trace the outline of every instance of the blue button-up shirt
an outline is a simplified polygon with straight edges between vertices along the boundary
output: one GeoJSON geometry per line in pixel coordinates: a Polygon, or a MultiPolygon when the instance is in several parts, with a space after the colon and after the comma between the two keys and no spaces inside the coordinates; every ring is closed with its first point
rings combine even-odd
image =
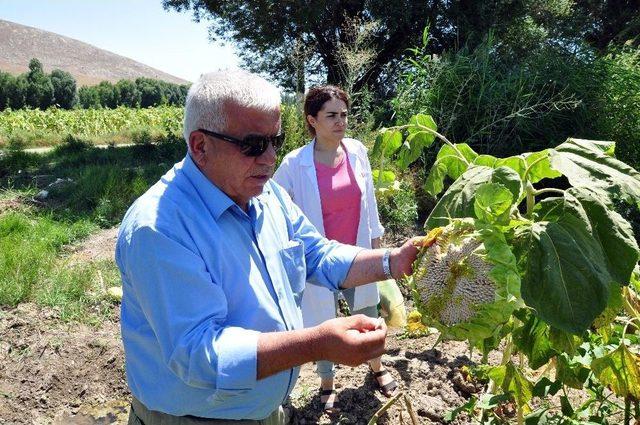
{"type": "Polygon", "coordinates": [[[302,325],[299,305],[306,280],[336,290],[344,279],[359,248],[338,244],[322,237],[278,185],[269,180],[261,195],[250,200],[247,213],[206,178],[187,155],[131,206],[121,224],[116,250],[116,261],[121,272],[123,283],[121,326],[128,383],[131,391],[147,408],[171,414],[230,419],[263,419],[282,403],[293,388],[299,371],[296,367],[257,381],[257,341],[259,333],[300,329],[302,325]]]}

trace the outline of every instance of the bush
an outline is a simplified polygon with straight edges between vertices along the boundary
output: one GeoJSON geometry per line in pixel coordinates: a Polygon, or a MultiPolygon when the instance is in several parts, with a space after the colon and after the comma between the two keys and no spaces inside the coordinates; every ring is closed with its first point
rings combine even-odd
{"type": "Polygon", "coordinates": [[[410,182],[403,180],[400,185],[400,189],[386,196],[378,196],[378,209],[381,221],[387,232],[390,232],[403,235],[408,234],[413,234],[417,224],[418,214],[416,195],[410,182]]]}
{"type": "Polygon", "coordinates": [[[439,127],[439,131],[453,141],[468,143],[476,152],[502,156],[506,156],[526,151],[534,151],[561,142],[569,135],[574,135],[575,124],[569,122],[575,117],[573,113],[581,102],[565,86],[548,77],[555,71],[567,72],[571,65],[553,51],[547,51],[545,56],[537,57],[534,64],[525,59],[514,63],[501,58],[491,39],[471,51],[466,49],[434,58],[417,49],[416,57],[409,60],[410,68],[399,85],[398,94],[393,103],[398,122],[405,123],[412,114],[423,112],[432,115],[439,127]]]}
{"type": "Polygon", "coordinates": [[[278,163],[289,152],[297,148],[302,146],[310,140],[310,136],[307,131],[305,125],[305,121],[303,115],[302,105],[298,102],[292,101],[294,102],[284,103],[281,108],[281,130],[285,135],[285,143],[281,148],[278,155],[278,163]]]}

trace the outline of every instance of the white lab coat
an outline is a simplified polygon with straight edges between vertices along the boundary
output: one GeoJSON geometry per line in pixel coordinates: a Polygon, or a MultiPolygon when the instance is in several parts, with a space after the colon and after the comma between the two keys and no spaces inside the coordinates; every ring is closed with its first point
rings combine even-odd
{"type": "MultiPolygon", "coordinates": [[[[313,156],[315,140],[287,154],[272,178],[285,189],[321,234],[325,235],[322,216],[321,202],[313,156]]],[[[366,148],[362,143],[355,139],[345,138],[341,141],[348,154],[348,159],[361,192],[360,215],[356,245],[365,248],[371,248],[371,240],[382,236],[384,229],[379,219],[370,166],[366,148]]],[[[301,308],[305,327],[315,326],[336,316],[333,293],[326,288],[311,284],[307,284],[303,295],[301,308]]],[[[376,283],[356,287],[354,298],[354,311],[378,304],[379,296],[376,283]]]]}

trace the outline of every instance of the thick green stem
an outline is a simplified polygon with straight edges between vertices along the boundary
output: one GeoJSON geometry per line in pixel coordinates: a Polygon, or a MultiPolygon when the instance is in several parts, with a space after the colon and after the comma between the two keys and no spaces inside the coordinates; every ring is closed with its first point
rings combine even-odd
{"type": "MultiPolygon", "coordinates": [[[[505,347],[503,351],[503,354],[500,365],[502,366],[506,365],[509,361],[514,347],[514,344],[512,340],[511,335],[507,335],[505,339],[505,347]]],[[[495,394],[496,384],[494,380],[491,380],[489,386],[489,394],[495,394]]]]}
{"type": "Polygon", "coordinates": [[[626,397],[625,400],[624,419],[624,425],[629,425],[631,420],[631,401],[629,397],[626,397]]]}
{"type": "Polygon", "coordinates": [[[560,189],[552,188],[544,188],[546,189],[535,190],[533,194],[536,196],[546,193],[554,193],[562,195],[564,195],[565,191],[560,189]]]}
{"type": "Polygon", "coordinates": [[[524,425],[524,415],[523,406],[520,406],[518,403],[517,405],[517,421],[518,425],[524,425]]]}
{"type": "Polygon", "coordinates": [[[535,189],[531,183],[527,181],[526,186],[526,192],[527,218],[531,219],[533,215],[533,210],[535,206],[535,189]]]}
{"type": "Polygon", "coordinates": [[[459,149],[443,135],[432,129],[428,127],[424,126],[420,124],[410,124],[406,125],[398,126],[387,128],[392,129],[402,130],[409,127],[416,127],[422,130],[430,133],[434,135],[446,144],[450,146],[457,154],[462,161],[469,167],[470,164],[459,149]]]}
{"type": "Polygon", "coordinates": [[[382,183],[383,177],[384,164],[384,160],[385,156],[383,151],[380,155],[380,160],[379,164],[378,177],[377,187],[380,188],[382,183]]]}
{"type": "Polygon", "coordinates": [[[368,423],[368,425],[375,425],[380,417],[398,400],[405,394],[401,391],[400,390],[397,394],[390,399],[377,411],[374,414],[371,418],[368,423]]]}
{"type": "Polygon", "coordinates": [[[529,165],[526,169],[524,174],[523,175],[523,180],[526,181],[528,176],[534,165],[538,164],[537,163],[549,158],[546,156],[542,156],[529,165]]]}

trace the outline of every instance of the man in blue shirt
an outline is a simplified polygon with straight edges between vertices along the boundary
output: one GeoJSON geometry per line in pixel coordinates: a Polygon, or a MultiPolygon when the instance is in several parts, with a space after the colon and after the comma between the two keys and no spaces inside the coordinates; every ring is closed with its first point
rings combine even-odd
{"type": "Polygon", "coordinates": [[[185,106],[184,133],[189,153],[132,205],[121,223],[115,255],[123,282],[121,329],[125,353],[127,379],[133,398],[129,424],[228,423],[284,423],[281,405],[295,385],[300,364],[323,359],[354,366],[383,354],[386,331],[385,324],[364,316],[338,318],[312,328],[303,329],[299,305],[306,280],[336,290],[411,273],[411,265],[418,253],[413,240],[394,250],[366,250],[323,239],[281,187],[270,180],[275,164],[276,150],[282,143],[280,132],[280,94],[275,87],[260,77],[239,70],[204,74],[190,89],[185,106]]]}

